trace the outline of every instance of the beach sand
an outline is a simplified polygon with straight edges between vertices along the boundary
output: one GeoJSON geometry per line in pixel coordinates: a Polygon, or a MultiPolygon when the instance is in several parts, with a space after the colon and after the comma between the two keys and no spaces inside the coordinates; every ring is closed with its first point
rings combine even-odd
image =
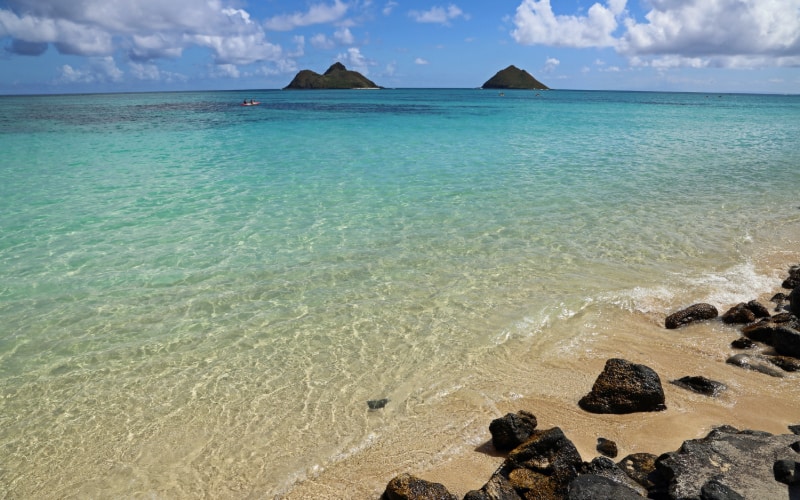
{"type": "MultiPolygon", "coordinates": [[[[404,429],[346,457],[296,485],[286,498],[378,498],[392,476],[406,472],[427,480],[441,483],[460,498],[471,489],[479,489],[504,460],[502,455],[494,452],[488,427],[492,419],[524,409],[537,416],[539,429],[560,427],[575,445],[586,462],[600,455],[596,450],[598,436],[615,441],[620,449],[616,462],[632,453],[646,452],[656,454],[677,450],[683,441],[703,437],[714,427],[725,424],[741,429],[754,429],[779,434],[789,433],[787,426],[800,423],[800,386],[797,373],[787,373],[781,379],[726,364],[725,359],[738,352],[729,343],[739,337],[739,329],[716,320],[692,325],[674,331],[663,328],[663,315],[628,312],[615,314],[612,328],[606,327],[568,343],[509,342],[505,347],[509,363],[500,362],[482,374],[482,382],[467,384],[439,402],[414,409],[405,402],[405,409],[417,412],[404,429]],[[651,367],[659,374],[666,396],[667,411],[624,415],[599,415],[582,411],[576,402],[589,391],[608,358],[622,358],[651,367]],[[668,383],[686,375],[700,375],[725,383],[728,388],[715,398],[700,395],[668,383]],[[418,433],[413,423],[415,415],[430,429],[430,420],[441,418],[440,432],[430,436],[418,433]]],[[[756,297],[771,309],[775,309],[769,298],[780,289],[778,280],[774,292],[756,297]]]]}

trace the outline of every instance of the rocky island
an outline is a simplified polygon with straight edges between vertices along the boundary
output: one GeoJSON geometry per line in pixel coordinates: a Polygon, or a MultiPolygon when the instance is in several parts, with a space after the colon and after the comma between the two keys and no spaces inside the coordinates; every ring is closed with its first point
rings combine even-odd
{"type": "Polygon", "coordinates": [[[357,72],[349,70],[340,62],[336,62],[322,75],[310,70],[300,70],[288,86],[283,89],[377,89],[381,87],[357,72]]]}
{"type": "Polygon", "coordinates": [[[537,80],[526,71],[512,65],[498,72],[491,78],[482,85],[482,89],[518,89],[541,90],[549,90],[548,87],[537,80]]]}

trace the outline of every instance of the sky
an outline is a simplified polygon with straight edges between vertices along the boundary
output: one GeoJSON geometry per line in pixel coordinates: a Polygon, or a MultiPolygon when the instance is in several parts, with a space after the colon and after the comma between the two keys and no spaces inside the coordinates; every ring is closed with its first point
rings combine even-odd
{"type": "Polygon", "coordinates": [[[483,0],[15,0],[0,0],[0,94],[262,89],[284,88],[302,68],[322,73],[337,61],[388,88],[478,88],[498,71],[512,64],[527,71],[550,88],[563,89],[773,93],[800,94],[800,0],[483,0]]]}

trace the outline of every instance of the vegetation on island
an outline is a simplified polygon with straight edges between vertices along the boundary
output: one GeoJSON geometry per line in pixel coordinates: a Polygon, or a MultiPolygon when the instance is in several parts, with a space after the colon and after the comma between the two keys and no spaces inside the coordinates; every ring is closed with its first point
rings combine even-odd
{"type": "Polygon", "coordinates": [[[381,88],[358,72],[349,70],[340,62],[336,62],[322,75],[310,70],[301,70],[285,89],[358,89],[381,88]]]}
{"type": "Polygon", "coordinates": [[[481,87],[487,89],[520,89],[543,90],[549,90],[548,87],[537,80],[526,71],[512,65],[498,72],[481,87]]]}

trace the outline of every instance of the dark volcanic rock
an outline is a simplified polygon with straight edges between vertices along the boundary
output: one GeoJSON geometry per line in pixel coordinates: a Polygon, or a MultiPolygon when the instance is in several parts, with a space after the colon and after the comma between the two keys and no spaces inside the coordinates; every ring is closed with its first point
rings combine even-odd
{"type": "Polygon", "coordinates": [[[495,472],[487,483],[479,490],[474,490],[469,492],[465,495],[464,500],[521,500],[521,498],[516,492],[510,483],[507,478],[507,472],[503,466],[495,472]]]}
{"type": "Polygon", "coordinates": [[[750,339],[745,337],[741,337],[731,342],[731,347],[738,349],[752,349],[757,345],[750,339]]]}
{"type": "Polygon", "coordinates": [[[795,316],[800,317],[800,285],[796,286],[789,295],[790,310],[795,316]]]}
{"type": "Polygon", "coordinates": [[[763,318],[770,317],[769,310],[763,305],[759,302],[755,300],[751,300],[751,301],[747,303],[747,308],[758,318],[763,318]]]}
{"type": "Polygon", "coordinates": [[[785,459],[776,461],[773,466],[773,471],[775,480],[784,484],[791,485],[800,484],[800,464],[792,460],[785,459]]]}
{"type": "Polygon", "coordinates": [[[619,468],[635,482],[648,490],[653,490],[658,483],[662,480],[661,476],[656,473],[656,468],[655,464],[658,457],[656,455],[648,453],[635,453],[627,456],[617,464],[619,468]]]}
{"type": "Polygon", "coordinates": [[[788,428],[792,433],[796,435],[800,435],[800,424],[795,424],[797,425],[789,425],[788,428]]]}
{"type": "Polygon", "coordinates": [[[792,290],[800,286],[800,266],[792,266],[789,271],[789,275],[787,279],[781,284],[783,288],[792,290]]]}
{"type": "Polygon", "coordinates": [[[685,441],[678,451],[665,454],[658,458],[656,465],[657,470],[668,482],[669,498],[684,499],[702,499],[702,489],[713,478],[735,493],[749,499],[787,498],[786,486],[773,480],[773,465],[776,460],[794,460],[793,453],[789,445],[798,438],[793,435],[772,435],[768,433],[751,431],[743,431],[727,426],[713,430],[707,437],[701,439],[685,441]]]}
{"type": "Polygon", "coordinates": [[[509,470],[508,477],[510,483],[522,498],[562,498],[566,492],[569,482],[577,476],[577,471],[582,463],[580,455],[572,442],[565,436],[560,428],[556,427],[548,430],[535,431],[529,440],[513,450],[509,455],[507,461],[509,470]]]}
{"type": "Polygon", "coordinates": [[[724,313],[721,318],[724,323],[729,324],[748,324],[753,322],[756,320],[756,316],[748,307],[746,303],[739,303],[724,313]]]}
{"type": "Polygon", "coordinates": [[[702,376],[686,376],[679,379],[671,381],[671,383],[680,387],[708,396],[717,396],[722,390],[726,389],[726,386],[720,382],[714,381],[702,376]]]}
{"type": "Polygon", "coordinates": [[[742,333],[747,337],[755,341],[762,342],[774,347],[779,354],[796,357],[800,358],[800,320],[794,315],[787,313],[782,313],[747,326],[742,329],[742,333]]]}
{"type": "Polygon", "coordinates": [[[597,457],[589,463],[584,463],[579,471],[579,477],[582,475],[587,475],[603,477],[625,486],[639,495],[646,496],[648,492],[646,488],[636,482],[611,460],[606,457],[597,457]]]}
{"type": "Polygon", "coordinates": [[[547,90],[549,88],[537,80],[526,71],[512,65],[495,74],[493,77],[483,84],[482,88],[487,89],[524,89],[547,90]]]}
{"type": "Polygon", "coordinates": [[[669,315],[665,320],[665,327],[668,329],[674,329],[698,321],[712,319],[718,317],[718,310],[712,305],[703,303],[699,303],[669,315]]]}
{"type": "Polygon", "coordinates": [[[382,398],[384,399],[372,400],[367,401],[368,408],[371,410],[375,410],[383,408],[387,405],[389,401],[387,398],[382,398]]]}
{"type": "Polygon", "coordinates": [[[618,455],[618,449],[617,445],[614,441],[599,437],[596,448],[598,452],[602,454],[607,457],[614,458],[618,455]]]}
{"type": "Polygon", "coordinates": [[[767,361],[787,372],[791,372],[800,371],[800,359],[794,357],[786,356],[766,356],[767,361]]]}
{"type": "Polygon", "coordinates": [[[457,497],[449,492],[443,485],[423,480],[406,473],[395,477],[388,484],[380,500],[457,500],[457,497]]]}
{"type": "Polygon", "coordinates": [[[606,363],[604,370],[597,378],[590,393],[585,396],[578,403],[584,410],[595,413],[607,413],[620,414],[638,412],[661,411],[666,409],[663,388],[659,377],[655,371],[645,365],[635,364],[622,359],[609,359],[606,363]]]}
{"type": "Polygon", "coordinates": [[[603,499],[626,500],[639,500],[646,497],[642,495],[625,485],[603,476],[586,474],[579,476],[569,484],[566,500],[592,500],[603,499]]]}
{"type": "Polygon", "coordinates": [[[701,489],[700,496],[701,500],[745,500],[744,497],[732,489],[715,478],[712,478],[703,485],[701,489]]]}
{"type": "Polygon", "coordinates": [[[503,417],[493,420],[489,427],[490,432],[492,436],[492,442],[495,448],[500,451],[508,451],[513,449],[528,439],[534,431],[537,425],[537,419],[533,414],[526,411],[520,411],[515,414],[509,413],[503,417]]]}
{"type": "Polygon", "coordinates": [[[746,369],[755,371],[775,377],[784,377],[783,373],[772,367],[771,364],[764,360],[756,357],[745,354],[737,354],[727,359],[726,363],[746,369]]]}
{"type": "Polygon", "coordinates": [[[289,85],[284,89],[344,89],[367,88],[380,88],[379,86],[359,73],[354,71],[347,70],[343,64],[338,62],[334,64],[322,75],[310,70],[302,70],[297,74],[289,85]]]}

